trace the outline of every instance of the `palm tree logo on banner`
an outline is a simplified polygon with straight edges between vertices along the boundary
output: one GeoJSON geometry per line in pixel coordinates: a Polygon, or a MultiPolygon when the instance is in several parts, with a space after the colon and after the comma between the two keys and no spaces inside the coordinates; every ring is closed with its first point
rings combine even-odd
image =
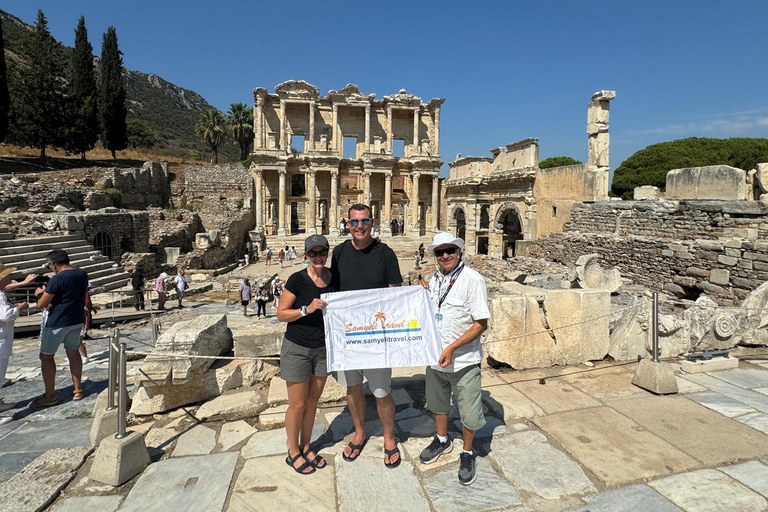
{"type": "Polygon", "coordinates": [[[374,324],[376,321],[380,321],[382,326],[382,329],[385,330],[385,323],[386,317],[383,312],[379,312],[375,315],[374,320],[374,324]]]}

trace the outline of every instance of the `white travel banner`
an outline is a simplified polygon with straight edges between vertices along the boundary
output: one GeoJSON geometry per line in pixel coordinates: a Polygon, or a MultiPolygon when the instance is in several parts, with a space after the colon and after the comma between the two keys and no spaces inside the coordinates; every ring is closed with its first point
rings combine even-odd
{"type": "Polygon", "coordinates": [[[323,313],[325,326],[328,371],[337,371],[358,369],[424,366],[437,364],[442,348],[433,308],[428,291],[421,286],[407,286],[323,294],[321,298],[329,304],[323,313]]]}

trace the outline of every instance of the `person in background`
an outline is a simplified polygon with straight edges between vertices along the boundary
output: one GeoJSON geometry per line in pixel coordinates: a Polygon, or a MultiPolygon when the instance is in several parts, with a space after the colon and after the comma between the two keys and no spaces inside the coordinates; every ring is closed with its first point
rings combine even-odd
{"type": "Polygon", "coordinates": [[[400,235],[404,235],[404,221],[402,217],[401,217],[399,221],[399,231],[400,235]]]}
{"type": "Polygon", "coordinates": [[[183,308],[182,300],[183,300],[187,286],[187,283],[185,277],[185,272],[183,268],[179,268],[177,275],[174,279],[174,285],[177,291],[178,307],[183,308]]]}
{"type": "MultiPolygon", "coordinates": [[[[17,269],[0,263],[0,388],[5,387],[9,382],[6,378],[6,373],[9,360],[12,353],[13,333],[15,319],[29,308],[27,302],[22,302],[14,306],[9,302],[5,292],[18,287],[30,284],[33,282],[36,276],[33,274],[29,274],[24,281],[16,284],[11,284],[11,275],[17,269]]],[[[16,407],[15,403],[0,402],[0,413],[16,407]]]]}
{"type": "Polygon", "coordinates": [[[155,290],[158,296],[158,310],[164,310],[165,303],[167,298],[165,280],[168,276],[166,272],[162,272],[157,278],[155,282],[155,290]]]}
{"type": "Polygon", "coordinates": [[[419,270],[420,268],[420,261],[421,259],[419,254],[418,251],[415,253],[414,264],[414,270],[419,270]]]}
{"type": "Polygon", "coordinates": [[[247,318],[247,308],[250,302],[251,298],[251,287],[250,282],[248,277],[245,277],[239,287],[240,297],[243,308],[243,316],[247,318]]]}
{"type": "Polygon", "coordinates": [[[295,247],[292,246],[291,248],[290,255],[291,266],[295,265],[295,262],[297,258],[297,254],[295,250],[295,247]]]}
{"type": "Polygon", "coordinates": [[[251,240],[249,235],[246,235],[245,252],[245,263],[247,267],[250,264],[251,258],[253,251],[253,244],[251,240]]]}
{"type": "Polygon", "coordinates": [[[265,260],[267,266],[271,265],[272,258],[273,254],[272,250],[268,246],[267,250],[265,260]]]}
{"type": "Polygon", "coordinates": [[[424,260],[425,254],[425,250],[424,245],[422,242],[419,246],[418,251],[419,258],[422,262],[424,260]]]}
{"type": "Polygon", "coordinates": [[[266,305],[269,296],[267,291],[263,285],[260,286],[256,296],[257,300],[257,319],[263,313],[264,318],[267,318],[266,309],[266,305]]]}
{"type": "Polygon", "coordinates": [[[145,306],[143,290],[144,284],[144,276],[140,269],[136,266],[131,274],[131,284],[134,295],[134,306],[136,311],[144,310],[145,306]]]}
{"type": "Polygon", "coordinates": [[[279,252],[278,253],[278,259],[281,269],[283,266],[283,262],[284,264],[286,254],[285,250],[281,248],[279,252]]]}
{"type": "Polygon", "coordinates": [[[397,236],[399,231],[399,224],[396,218],[391,219],[391,228],[392,234],[393,236],[397,236]]]}
{"type": "Polygon", "coordinates": [[[253,249],[253,259],[254,263],[259,263],[260,256],[259,249],[257,246],[254,246],[253,249]]]}
{"type": "Polygon", "coordinates": [[[98,309],[92,302],[90,292],[93,288],[92,284],[89,281],[87,288],[85,299],[84,318],[84,324],[80,334],[80,344],[78,348],[83,364],[89,364],[89,359],[86,347],[84,343],[84,339],[90,339],[88,331],[92,322],[92,315],[96,313],[98,309]]]}
{"type": "Polygon", "coordinates": [[[305,252],[310,262],[310,266],[291,275],[285,285],[282,299],[279,304],[277,315],[279,321],[288,322],[281,348],[280,365],[282,379],[286,382],[288,397],[288,407],[285,414],[285,425],[288,442],[288,451],[286,462],[294,471],[302,475],[308,475],[327,467],[327,462],[313,450],[310,444],[318,403],[328,376],[323,311],[327,304],[320,298],[322,294],[335,291],[331,272],[325,265],[328,259],[329,245],[325,236],[314,234],[305,239],[305,252]]]}

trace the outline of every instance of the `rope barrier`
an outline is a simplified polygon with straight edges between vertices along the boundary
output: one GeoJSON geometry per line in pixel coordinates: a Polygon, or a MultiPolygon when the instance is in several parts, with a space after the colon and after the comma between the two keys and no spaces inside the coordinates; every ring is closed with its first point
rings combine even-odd
{"type": "MultiPolygon", "coordinates": [[[[211,356],[191,354],[152,352],[146,352],[131,350],[129,350],[130,353],[135,355],[152,356],[159,359],[190,359],[213,360],[280,360],[280,356],[211,356]]],[[[119,351],[119,348],[112,344],[114,349],[119,351]]]]}

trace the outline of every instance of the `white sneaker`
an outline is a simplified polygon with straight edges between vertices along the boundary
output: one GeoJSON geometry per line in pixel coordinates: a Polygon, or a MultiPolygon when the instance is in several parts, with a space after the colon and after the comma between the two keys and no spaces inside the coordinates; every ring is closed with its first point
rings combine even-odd
{"type": "Polygon", "coordinates": [[[82,357],[82,363],[84,364],[88,364],[89,362],[89,358],[87,357],[82,357]]]}

